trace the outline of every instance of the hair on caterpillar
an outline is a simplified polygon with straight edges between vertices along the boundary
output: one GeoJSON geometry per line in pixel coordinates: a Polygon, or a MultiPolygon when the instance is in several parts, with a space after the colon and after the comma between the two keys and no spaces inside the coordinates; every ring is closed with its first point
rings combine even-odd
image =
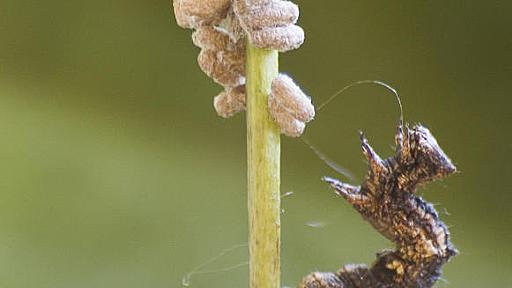
{"type": "MultiPolygon", "coordinates": [[[[349,89],[358,86],[371,84],[381,86],[393,93],[395,97],[397,104],[399,108],[400,116],[400,123],[403,123],[404,115],[401,99],[396,89],[390,85],[384,82],[377,80],[360,80],[345,86],[339,90],[318,106],[317,110],[316,108],[317,113],[349,89]]],[[[311,141],[304,136],[300,137],[300,139],[303,143],[311,149],[316,156],[320,159],[329,167],[338,173],[346,177],[348,180],[352,181],[356,180],[352,173],[345,168],[339,165],[333,161],[315,146],[311,142],[311,141]]]]}

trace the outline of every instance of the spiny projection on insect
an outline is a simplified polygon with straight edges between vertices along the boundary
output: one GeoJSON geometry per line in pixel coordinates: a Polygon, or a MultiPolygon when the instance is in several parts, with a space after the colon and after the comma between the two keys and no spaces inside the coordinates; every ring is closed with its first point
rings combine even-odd
{"type": "Polygon", "coordinates": [[[456,168],[440,147],[428,129],[420,125],[404,128],[401,121],[395,138],[396,146],[396,155],[383,161],[371,147],[362,133],[360,134],[362,150],[369,163],[369,171],[361,186],[353,186],[325,176],[324,181],[330,184],[335,191],[346,200],[382,235],[396,244],[395,251],[384,251],[377,254],[377,258],[371,267],[364,265],[347,265],[334,273],[315,272],[305,277],[299,287],[304,288],[420,288],[432,287],[441,275],[442,266],[458,253],[450,241],[450,236],[447,227],[440,219],[434,207],[415,194],[417,187],[437,179],[443,178],[455,172],[456,168]]]}

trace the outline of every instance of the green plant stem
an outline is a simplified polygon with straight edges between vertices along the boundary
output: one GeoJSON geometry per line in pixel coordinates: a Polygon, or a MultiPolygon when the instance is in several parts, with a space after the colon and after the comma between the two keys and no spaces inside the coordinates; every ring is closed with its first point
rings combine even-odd
{"type": "Polygon", "coordinates": [[[278,75],[278,51],[258,49],[248,43],[246,71],[247,79],[247,142],[248,164],[248,202],[249,224],[250,288],[280,288],[280,130],[270,116],[268,109],[268,98],[270,93],[272,80],[278,75]]]}

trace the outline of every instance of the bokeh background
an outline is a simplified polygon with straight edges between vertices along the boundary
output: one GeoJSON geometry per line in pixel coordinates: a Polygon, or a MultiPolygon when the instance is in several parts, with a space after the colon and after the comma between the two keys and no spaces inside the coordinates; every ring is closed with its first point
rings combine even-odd
{"type": "MultiPolygon", "coordinates": [[[[181,278],[196,266],[226,249],[247,241],[244,114],[225,121],[215,115],[211,99],[221,90],[200,71],[195,61],[198,51],[191,43],[190,32],[177,27],[166,0],[106,0],[70,1],[0,0],[0,287],[181,287],[181,278]]],[[[512,3],[505,1],[301,1],[301,23],[308,35],[302,49],[281,56],[281,70],[291,73],[318,105],[346,85],[358,80],[375,79],[387,82],[401,93],[407,122],[428,125],[462,173],[424,188],[421,193],[438,207],[461,254],[445,267],[444,279],[436,287],[512,287],[511,141],[510,84],[512,77],[512,3]]],[[[376,251],[393,246],[369,227],[344,201],[336,197],[319,178],[324,175],[337,176],[299,140],[283,138],[282,159],[282,192],[293,191],[294,195],[283,199],[282,233],[282,286],[295,286],[304,275],[313,270],[333,271],[346,263],[372,263],[376,251]]],[[[307,130],[306,137],[329,157],[361,179],[366,169],[358,144],[357,129],[362,129],[382,156],[390,156],[399,111],[390,93],[381,87],[367,85],[350,89],[321,111],[307,130]]],[[[247,287],[247,266],[225,272],[192,276],[190,287],[247,287]]],[[[204,269],[219,269],[247,261],[246,248],[240,248],[204,269]]]]}

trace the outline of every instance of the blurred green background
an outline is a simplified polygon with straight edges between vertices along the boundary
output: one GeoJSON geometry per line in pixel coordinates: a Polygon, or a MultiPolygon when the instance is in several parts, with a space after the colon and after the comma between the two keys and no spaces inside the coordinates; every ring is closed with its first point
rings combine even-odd
{"type": "MultiPolygon", "coordinates": [[[[166,0],[108,0],[70,1],[0,0],[0,287],[180,287],[182,277],[194,267],[223,250],[247,241],[244,114],[228,120],[215,116],[211,99],[221,90],[200,71],[195,61],[199,50],[191,45],[190,32],[177,27],[166,0]]],[[[290,73],[319,105],[346,84],[365,79],[380,79],[400,90],[407,122],[426,124],[463,173],[426,187],[420,192],[435,204],[451,228],[453,240],[462,254],[446,265],[444,279],[436,287],[512,287],[512,223],[510,167],[511,134],[510,85],[512,78],[512,4],[508,1],[301,1],[301,24],[308,35],[302,49],[281,56],[281,70],[290,73]]],[[[283,199],[282,234],[282,286],[295,286],[304,275],[313,270],[333,271],[346,263],[372,263],[376,251],[393,246],[374,231],[344,201],[336,197],[319,179],[324,175],[337,176],[299,140],[283,138],[282,159],[282,192],[293,191],[295,195],[283,199]]],[[[381,155],[390,156],[398,111],[391,94],[381,87],[359,86],[348,91],[321,111],[307,130],[306,137],[333,160],[355,174],[359,182],[366,169],[358,144],[357,130],[361,128],[381,155]]],[[[224,273],[193,276],[190,287],[247,287],[247,266],[224,273]]],[[[247,261],[247,252],[242,247],[207,268],[216,269],[247,261]]]]}

